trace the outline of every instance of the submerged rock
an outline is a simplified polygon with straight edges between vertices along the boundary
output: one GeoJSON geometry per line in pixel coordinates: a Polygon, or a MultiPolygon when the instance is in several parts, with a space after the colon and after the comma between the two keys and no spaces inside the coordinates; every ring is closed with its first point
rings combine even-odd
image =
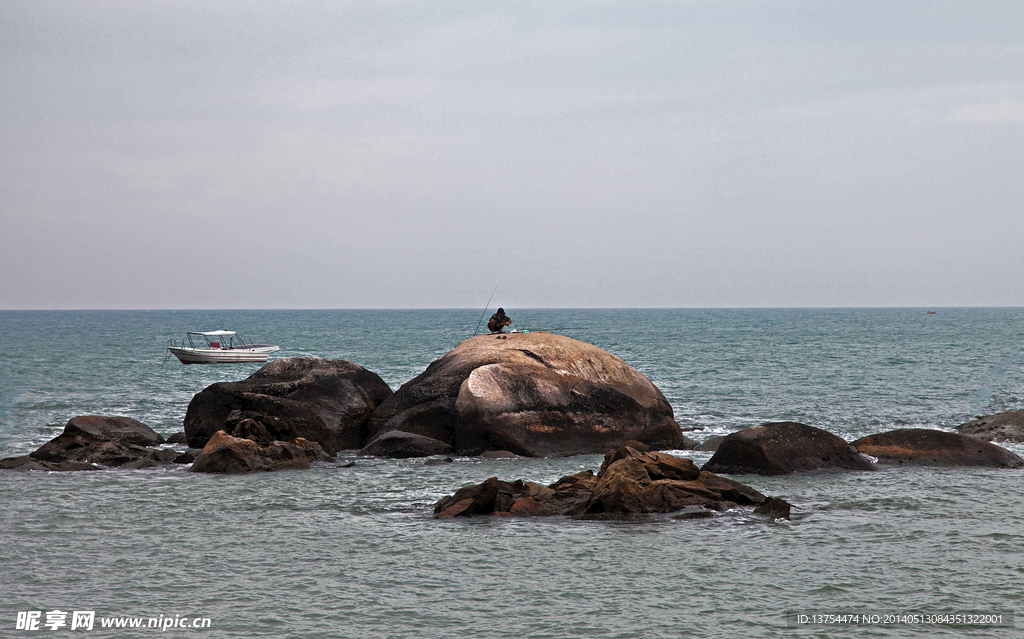
{"type": "Polygon", "coordinates": [[[518,455],[509,451],[499,450],[492,450],[488,451],[485,451],[479,456],[484,459],[513,459],[518,458],[518,455]]]}
{"type": "Polygon", "coordinates": [[[772,497],[768,499],[754,509],[754,514],[767,516],[773,519],[790,519],[792,506],[784,500],[772,497]]]}
{"type": "MultiPolygon", "coordinates": [[[[769,502],[769,498],[749,486],[698,469],[691,460],[657,452],[642,452],[627,445],[607,454],[599,472],[585,471],[564,477],[548,486],[526,481],[506,482],[493,477],[480,484],[466,486],[435,503],[435,517],[440,519],[481,515],[518,516],[543,516],[564,515],[588,518],[627,518],[650,513],[669,513],[700,507],[719,512],[740,505],[759,505],[769,502]]],[[[782,513],[784,500],[769,505],[772,513],[782,513]]]]}
{"type": "Polygon", "coordinates": [[[752,427],[730,434],[721,443],[712,458],[703,466],[703,470],[719,473],[776,475],[821,469],[838,468],[857,470],[876,470],[875,466],[842,438],[823,430],[795,422],[775,422],[752,427]]]}
{"type": "Polygon", "coordinates": [[[459,454],[476,455],[489,450],[506,450],[525,457],[602,452],[633,438],[660,449],[680,449],[684,444],[682,433],[664,396],[646,377],[615,356],[589,344],[551,333],[481,335],[465,340],[401,388],[378,408],[370,421],[371,437],[393,430],[415,433],[448,443],[459,454]]]}
{"type": "Polygon", "coordinates": [[[964,435],[931,429],[899,429],[893,431],[867,436],[852,442],[853,446],[861,452],[877,458],[879,462],[942,466],[974,466],[1004,468],[1024,468],[1024,459],[1002,447],[964,435]]]}
{"type": "Polygon", "coordinates": [[[983,416],[955,427],[960,434],[986,441],[1024,443],[1024,409],[1011,411],[988,416],[983,416]]]}
{"type": "Polygon", "coordinates": [[[184,431],[180,431],[171,435],[166,438],[165,443],[172,444],[176,444],[187,445],[187,437],[184,431]]]}
{"type": "Polygon", "coordinates": [[[451,446],[444,442],[420,435],[398,431],[390,431],[379,436],[358,452],[362,455],[370,455],[394,458],[404,458],[427,457],[435,455],[443,455],[451,452],[451,446]]]}
{"type": "Polygon", "coordinates": [[[333,459],[316,443],[298,437],[288,442],[276,441],[264,446],[250,439],[232,436],[221,429],[211,437],[189,470],[193,472],[214,473],[241,473],[295,469],[309,469],[314,461],[329,461],[333,459]]]}
{"type": "Polygon", "coordinates": [[[437,466],[454,463],[454,460],[450,457],[446,457],[442,459],[431,458],[425,461],[423,466],[437,466]]]}
{"type": "Polygon", "coordinates": [[[203,447],[214,433],[227,427],[230,416],[237,422],[248,418],[259,423],[272,440],[287,441],[300,437],[319,443],[327,453],[334,454],[339,450],[360,448],[366,438],[366,426],[374,410],[393,393],[389,386],[377,375],[351,362],[310,357],[296,357],[276,360],[261,368],[243,381],[215,383],[195,395],[188,406],[184,422],[188,446],[203,447]]]}

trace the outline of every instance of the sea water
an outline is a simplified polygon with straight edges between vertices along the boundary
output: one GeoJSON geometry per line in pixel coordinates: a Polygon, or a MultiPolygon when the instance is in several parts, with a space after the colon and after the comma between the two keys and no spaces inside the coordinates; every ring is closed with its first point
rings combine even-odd
{"type": "MultiPolygon", "coordinates": [[[[600,467],[601,457],[493,460],[457,457],[452,465],[426,466],[422,461],[363,458],[350,451],[310,470],[234,476],[192,474],[182,467],[151,470],[84,472],[0,472],[0,636],[346,637],[561,638],[1019,636],[1024,610],[1024,471],[988,469],[886,468],[878,472],[819,472],[773,477],[742,475],[733,478],[794,504],[793,519],[770,522],[741,509],[705,520],[579,521],[565,518],[432,520],[432,504],[440,497],[492,476],[549,483],[566,474],[600,467]],[[923,615],[1002,613],[1002,625],[925,624],[923,615]],[[94,612],[93,630],[70,629],[74,612],[94,612]],[[800,615],[832,615],[827,622],[800,624],[800,615]],[[102,628],[118,621],[141,628],[102,628]],[[33,612],[39,630],[19,629],[29,624],[33,612]]],[[[947,430],[978,415],[1024,407],[1023,309],[918,309],[510,310],[514,328],[555,331],[605,348],[645,374],[665,393],[681,426],[697,441],[768,421],[793,420],[829,430],[849,440],[895,428],[921,427],[947,430]]],[[[165,436],[180,431],[190,397],[213,382],[243,379],[260,364],[185,366],[166,356],[165,342],[190,330],[230,329],[258,342],[281,345],[280,357],[303,355],[347,359],[376,372],[395,390],[476,330],[481,312],[472,310],[340,311],[136,311],[0,312],[0,457],[26,454],[59,433],[69,418],[87,413],[137,418],[165,436]]],[[[678,450],[702,465],[711,454],[678,450]]]]}

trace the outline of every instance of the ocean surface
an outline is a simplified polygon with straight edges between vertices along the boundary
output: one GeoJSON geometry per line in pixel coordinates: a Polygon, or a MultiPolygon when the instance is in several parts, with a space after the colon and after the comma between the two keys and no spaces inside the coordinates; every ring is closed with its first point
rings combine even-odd
{"type": "MultiPolygon", "coordinates": [[[[741,509],[705,520],[579,521],[562,518],[433,521],[432,503],[462,486],[494,476],[547,482],[600,464],[601,456],[502,460],[457,458],[453,464],[426,467],[422,460],[359,459],[352,450],[312,470],[233,476],[201,475],[175,469],[62,473],[0,471],[0,636],[167,637],[448,638],[907,637],[1020,637],[1024,619],[1024,470],[890,468],[875,472],[819,472],[776,477],[732,477],[795,505],[793,520],[770,522],[741,509]],[[911,615],[1003,613],[1002,626],[923,624],[911,615]],[[53,611],[94,611],[93,630],[43,626],[53,611]],[[800,624],[797,614],[863,615],[859,622],[800,624]],[[206,628],[145,628],[150,620],[208,619],[206,628]],[[143,619],[143,628],[101,628],[100,619],[143,619]],[[40,630],[17,630],[18,619],[35,610],[40,630]]],[[[1024,309],[509,310],[515,328],[558,332],[605,348],[647,375],[666,395],[681,426],[697,441],[768,421],[794,420],[829,430],[849,440],[899,427],[950,429],[974,417],[1024,407],[1024,309]]],[[[374,371],[395,389],[475,331],[480,310],[339,311],[0,311],[0,458],[26,454],[60,433],[69,418],[85,414],[122,415],[140,420],[165,436],[179,431],[191,396],[214,382],[243,379],[261,365],[184,366],[165,355],[165,342],[190,330],[232,329],[257,342],[281,345],[280,357],[303,355],[347,359],[374,371]]],[[[711,453],[679,452],[702,465],[711,453]]]]}

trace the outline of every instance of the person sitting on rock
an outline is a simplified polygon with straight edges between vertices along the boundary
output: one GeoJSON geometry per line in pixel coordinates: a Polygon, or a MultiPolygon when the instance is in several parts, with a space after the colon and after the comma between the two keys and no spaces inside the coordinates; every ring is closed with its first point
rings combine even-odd
{"type": "Polygon", "coordinates": [[[504,333],[503,328],[511,324],[511,319],[507,316],[506,316],[503,308],[498,308],[497,313],[491,316],[488,322],[488,328],[492,334],[500,333],[504,333]]]}

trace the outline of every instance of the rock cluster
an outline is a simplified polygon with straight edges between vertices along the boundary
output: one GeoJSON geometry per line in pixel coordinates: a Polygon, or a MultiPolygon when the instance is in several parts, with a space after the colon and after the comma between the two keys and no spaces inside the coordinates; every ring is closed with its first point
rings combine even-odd
{"type": "Polygon", "coordinates": [[[695,445],[684,437],[664,396],[646,377],[615,356],[592,345],[555,334],[538,332],[529,334],[481,335],[465,340],[400,389],[377,409],[370,422],[369,437],[374,438],[390,431],[412,433],[443,442],[458,454],[476,455],[489,450],[506,450],[522,456],[542,456],[603,452],[628,440],[638,440],[658,449],[678,449],[695,445]]]}
{"type": "Polygon", "coordinates": [[[1004,448],[963,435],[932,429],[901,429],[868,436],[849,443],[832,433],[796,422],[778,422],[759,425],[730,434],[721,440],[713,457],[703,466],[703,470],[719,473],[736,474],[752,473],[770,475],[825,469],[876,470],[877,466],[867,456],[877,459],[878,463],[918,465],[1011,468],[1024,467],[1024,459],[1004,448]]]}
{"type": "Polygon", "coordinates": [[[189,446],[204,447],[215,432],[225,429],[229,418],[237,421],[248,419],[258,422],[276,441],[289,441],[299,437],[319,444],[329,454],[333,455],[339,450],[360,448],[366,438],[366,426],[373,411],[392,394],[390,387],[377,375],[352,362],[309,357],[296,357],[276,360],[264,366],[243,381],[215,383],[197,394],[188,405],[183,423],[189,446]]]}
{"type": "Polygon", "coordinates": [[[493,477],[480,484],[466,486],[435,504],[435,517],[441,519],[482,515],[517,516],[545,516],[560,515],[589,518],[626,518],[652,513],[671,513],[697,507],[713,511],[722,511],[743,505],[765,506],[764,513],[774,517],[789,517],[789,506],[782,500],[774,500],[745,485],[697,468],[691,460],[653,451],[641,443],[631,442],[607,454],[599,472],[586,471],[564,477],[548,486],[526,481],[505,482],[493,477]]]}
{"type": "Polygon", "coordinates": [[[68,471],[77,470],[98,470],[106,467],[145,468],[176,463],[189,463],[194,460],[189,453],[180,453],[170,448],[154,449],[165,440],[146,425],[132,418],[90,415],[75,417],[68,421],[62,433],[28,455],[0,460],[0,469],[68,471]]]}

